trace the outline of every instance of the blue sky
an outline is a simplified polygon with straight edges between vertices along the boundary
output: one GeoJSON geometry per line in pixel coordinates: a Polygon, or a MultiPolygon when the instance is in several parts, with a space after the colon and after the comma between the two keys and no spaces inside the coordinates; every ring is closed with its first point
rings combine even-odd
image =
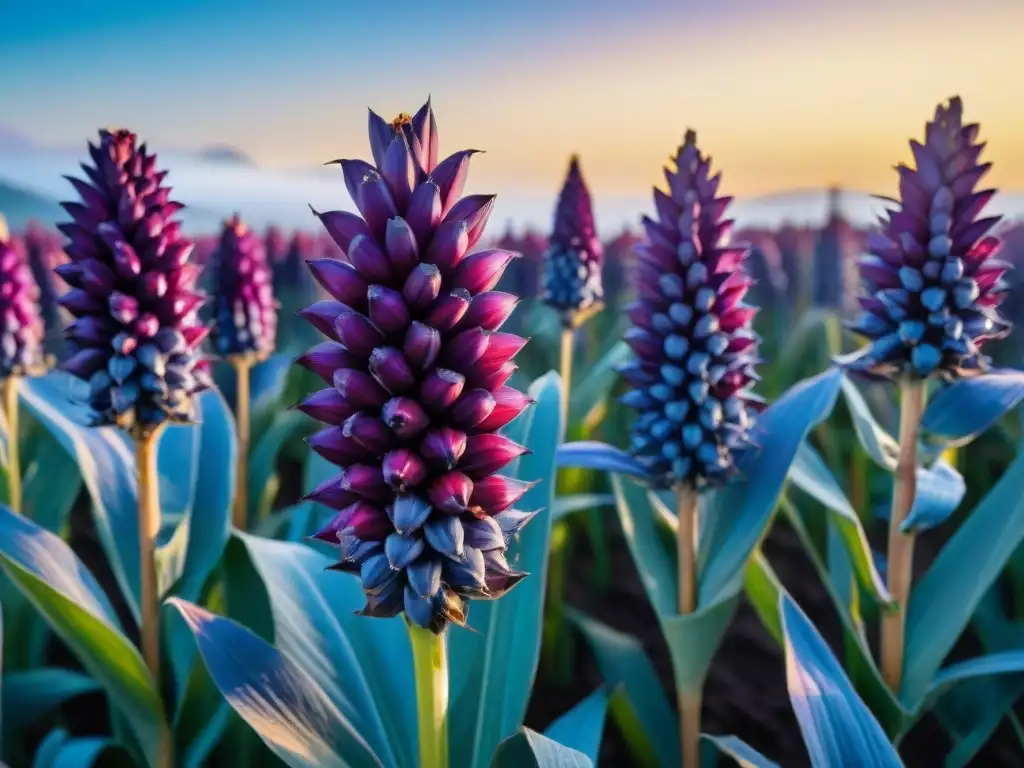
{"type": "Polygon", "coordinates": [[[741,193],[834,183],[887,192],[893,163],[906,157],[906,139],[919,133],[935,102],[959,92],[971,118],[981,120],[1004,184],[1024,187],[1024,104],[1001,86],[1008,71],[1024,72],[1024,50],[1012,30],[1024,28],[1022,0],[864,0],[854,3],[820,0],[654,0],[372,2],[288,0],[137,2],[125,13],[119,4],[52,0],[6,4],[0,38],[0,123],[46,144],[80,146],[102,125],[128,125],[159,149],[230,143],[270,166],[310,166],[340,156],[365,155],[365,108],[370,105],[386,115],[415,108],[431,92],[447,149],[473,145],[489,150],[480,170],[487,182],[548,188],[558,180],[569,152],[581,151],[591,183],[613,192],[627,192],[652,179],[688,125],[696,128],[741,193]]]}

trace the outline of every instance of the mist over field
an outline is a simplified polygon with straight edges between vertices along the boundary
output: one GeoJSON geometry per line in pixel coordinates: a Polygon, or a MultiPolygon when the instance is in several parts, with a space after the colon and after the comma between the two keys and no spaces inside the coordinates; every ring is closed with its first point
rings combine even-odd
{"type": "MultiPolygon", "coordinates": [[[[182,215],[187,229],[194,234],[215,232],[223,218],[237,211],[258,229],[274,224],[287,229],[318,229],[308,206],[321,210],[353,210],[338,167],[289,170],[263,168],[228,148],[220,147],[203,152],[160,151],[161,163],[170,170],[168,180],[174,191],[174,198],[188,206],[182,215]]],[[[70,197],[72,190],[63,175],[81,175],[78,165],[88,157],[84,140],[81,150],[69,148],[42,148],[8,131],[0,131],[0,208],[15,229],[34,219],[51,225],[63,219],[58,203],[70,197]]],[[[828,194],[826,189],[789,190],[758,197],[738,197],[730,210],[739,226],[774,228],[786,223],[820,227],[828,214],[828,194]]],[[[470,182],[471,191],[498,193],[495,222],[511,222],[516,229],[531,228],[546,231],[550,225],[557,188],[547,193],[517,189],[479,189],[470,182]]],[[[653,208],[648,189],[640,188],[634,196],[594,194],[595,214],[601,236],[610,238],[626,227],[637,227],[640,217],[653,208]]],[[[854,226],[871,226],[886,205],[863,191],[843,190],[841,204],[845,217],[854,226]]],[[[1024,218],[1024,192],[999,194],[990,205],[991,213],[1024,218]]]]}

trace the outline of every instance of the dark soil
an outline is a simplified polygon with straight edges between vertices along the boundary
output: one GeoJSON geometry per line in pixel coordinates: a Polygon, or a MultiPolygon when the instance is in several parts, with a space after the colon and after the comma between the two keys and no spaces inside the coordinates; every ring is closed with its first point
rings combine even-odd
{"type": "MultiPolygon", "coordinates": [[[[709,733],[737,735],[785,768],[807,766],[808,760],[787,695],[783,656],[750,606],[742,602],[712,666],[704,693],[704,729],[709,733]]],[[[567,584],[567,603],[612,627],[640,638],[673,702],[674,696],[668,651],[615,521],[609,517],[607,528],[613,578],[607,590],[600,592],[591,584],[592,556],[584,541],[575,546],[567,572],[578,575],[567,584]]],[[[778,521],[763,548],[782,582],[835,649],[840,635],[832,607],[796,537],[784,522],[778,521]]],[[[558,685],[542,672],[536,683],[525,724],[540,731],[603,683],[600,673],[582,640],[575,644],[574,667],[566,685],[558,685]]],[[[86,503],[79,503],[72,515],[71,544],[111,597],[126,626],[131,626],[98,541],[86,503]]],[[[906,739],[900,751],[908,768],[931,768],[940,765],[948,749],[948,739],[939,725],[926,719],[906,739]]],[[[105,698],[99,694],[81,697],[64,708],[61,724],[75,736],[110,733],[105,698]]],[[[1006,720],[971,765],[980,768],[1011,768],[1024,765],[1024,756],[1006,720]]],[[[615,724],[609,718],[601,754],[600,766],[630,766],[632,762],[625,743],[615,724]]],[[[54,639],[49,650],[49,664],[70,667],[79,666],[61,642],[54,639]]],[[[924,569],[938,547],[919,546],[916,566],[924,569]]],[[[42,738],[52,723],[47,723],[28,735],[30,743],[42,738]]],[[[960,656],[977,651],[966,643],[953,655],[960,656]]],[[[541,671],[550,667],[550,659],[541,659],[541,671]]]]}

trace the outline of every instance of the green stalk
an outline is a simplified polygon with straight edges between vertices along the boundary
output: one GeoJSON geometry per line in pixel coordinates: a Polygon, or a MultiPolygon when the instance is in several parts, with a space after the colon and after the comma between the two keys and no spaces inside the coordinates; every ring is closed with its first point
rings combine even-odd
{"type": "Polygon", "coordinates": [[[2,384],[4,408],[8,432],[8,484],[11,509],[19,515],[22,511],[21,471],[20,464],[19,441],[19,424],[18,377],[12,375],[4,379],[2,384]]]}
{"type": "Polygon", "coordinates": [[[413,655],[417,705],[417,716],[419,747],[419,768],[448,768],[448,714],[449,684],[446,642],[446,634],[438,635],[410,624],[408,626],[413,655]]]}
{"type": "Polygon", "coordinates": [[[247,531],[248,517],[248,468],[251,418],[250,413],[250,380],[251,362],[246,356],[238,356],[231,361],[236,373],[236,419],[237,439],[236,492],[233,514],[233,524],[236,529],[243,532],[247,531]]]}
{"type": "Polygon", "coordinates": [[[573,361],[573,346],[575,330],[573,326],[567,323],[564,327],[561,335],[560,356],[560,372],[564,396],[563,400],[562,415],[564,424],[568,413],[568,405],[570,398],[573,361]]]}
{"type": "MultiPolygon", "coordinates": [[[[697,579],[696,556],[698,537],[698,496],[696,490],[685,485],[678,493],[678,521],[677,536],[679,593],[678,598],[679,614],[686,615],[693,613],[697,607],[697,579]]],[[[687,693],[680,690],[678,696],[679,717],[683,768],[700,768],[700,745],[702,697],[700,693],[687,693]]]]}
{"type": "MultiPolygon", "coordinates": [[[[134,435],[135,439],[138,491],[138,511],[141,587],[141,612],[140,631],[143,656],[158,691],[162,691],[161,668],[161,642],[160,611],[156,559],[156,542],[160,527],[161,517],[158,492],[159,477],[157,466],[157,454],[159,437],[163,429],[162,425],[134,435]]],[[[161,737],[159,768],[172,768],[172,749],[169,735],[165,734],[161,737]]]]}
{"type": "Polygon", "coordinates": [[[882,619],[881,654],[883,678],[893,692],[898,693],[901,684],[904,663],[906,614],[911,590],[913,556],[915,537],[913,533],[904,534],[899,528],[912,509],[916,491],[917,439],[927,394],[926,381],[907,378],[901,384],[899,442],[899,454],[896,469],[889,531],[887,561],[887,585],[890,593],[898,605],[898,611],[886,614],[882,619]]]}

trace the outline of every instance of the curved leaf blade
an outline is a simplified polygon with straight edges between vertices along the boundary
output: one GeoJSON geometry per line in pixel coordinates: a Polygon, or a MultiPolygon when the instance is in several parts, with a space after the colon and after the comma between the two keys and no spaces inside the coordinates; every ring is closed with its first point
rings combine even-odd
{"type": "Polygon", "coordinates": [[[110,566],[133,615],[138,619],[140,574],[138,547],[137,488],[132,451],[118,432],[110,428],[85,428],[71,418],[80,413],[68,398],[72,380],[66,374],[52,373],[44,377],[24,379],[19,388],[20,400],[76,461],[83,481],[91,498],[97,533],[110,562],[110,566]]]}
{"type": "Polygon", "coordinates": [[[633,560],[649,600],[659,616],[669,616],[676,613],[678,604],[677,594],[678,590],[676,568],[668,550],[664,547],[658,531],[650,493],[635,482],[613,475],[611,481],[621,528],[631,552],[633,560]]]}
{"type": "Polygon", "coordinates": [[[675,711],[650,660],[639,641],[631,635],[619,632],[572,609],[568,609],[566,616],[580,630],[592,651],[602,675],[610,687],[621,688],[628,706],[626,710],[614,705],[618,695],[613,697],[612,709],[615,720],[630,744],[638,765],[679,765],[678,721],[675,711]]]}
{"type": "Polygon", "coordinates": [[[595,441],[578,441],[560,445],[557,452],[557,465],[561,468],[582,468],[641,477],[646,477],[648,473],[643,465],[627,453],[613,446],[595,441]]]}
{"type": "Polygon", "coordinates": [[[890,472],[894,472],[898,461],[899,447],[897,442],[878,422],[872,413],[863,395],[853,382],[844,376],[842,384],[844,397],[850,412],[856,434],[860,443],[872,459],[880,466],[890,472]]]}
{"type": "Polygon", "coordinates": [[[0,681],[0,710],[3,714],[3,728],[13,730],[20,730],[29,726],[66,702],[81,695],[98,691],[101,687],[94,679],[72,670],[57,668],[41,668],[5,673],[0,681]]]}
{"type": "Polygon", "coordinates": [[[603,507],[615,506],[615,498],[613,494],[579,493],[559,497],[555,499],[553,506],[553,520],[557,521],[576,512],[597,509],[603,507]]]}
{"type": "Polygon", "coordinates": [[[945,460],[940,458],[935,464],[928,468],[918,467],[916,473],[916,492],[911,511],[900,527],[902,533],[918,532],[932,528],[942,523],[957,509],[966,492],[966,484],[960,473],[945,460]]]}
{"type": "Polygon", "coordinates": [[[563,746],[580,752],[596,764],[602,740],[605,720],[609,702],[608,693],[603,686],[560,717],[546,729],[544,735],[563,746]]]}
{"type": "Polygon", "coordinates": [[[910,596],[907,617],[904,681],[901,694],[904,702],[915,708],[930,687],[933,678],[977,607],[1024,538],[1024,497],[1019,491],[1024,485],[1024,452],[1020,452],[998,481],[947,542],[926,573],[914,587],[910,596]]]}
{"type": "Polygon", "coordinates": [[[275,496],[278,457],[283,447],[292,439],[303,432],[309,425],[308,417],[298,411],[281,411],[275,415],[251,451],[249,458],[249,512],[251,520],[262,520],[269,512],[275,496]]]}
{"type": "Polygon", "coordinates": [[[544,597],[555,485],[555,451],[563,436],[561,380],[555,373],[539,377],[528,390],[536,404],[512,425],[523,432],[518,436],[509,435],[531,450],[504,473],[536,484],[517,506],[525,510],[540,510],[509,548],[508,557],[517,569],[530,573],[513,591],[497,601],[476,601],[470,610],[469,625],[477,631],[452,631],[449,636],[449,655],[461,661],[452,668],[451,685],[452,716],[451,763],[469,768],[486,767],[500,741],[514,733],[522,723],[539,660],[544,597]]]}
{"type": "Polygon", "coordinates": [[[814,768],[831,768],[838,765],[854,764],[864,766],[902,768],[903,764],[878,723],[856,693],[839,663],[828,646],[803,612],[791,599],[784,595],[780,599],[780,610],[785,643],[787,681],[791,702],[814,768]]]}
{"type": "Polygon", "coordinates": [[[112,703],[122,711],[136,734],[151,766],[157,766],[159,746],[168,735],[161,702],[153,681],[137,649],[119,630],[117,620],[109,603],[91,574],[62,540],[4,507],[0,507],[0,560],[8,576],[43,616],[51,628],[75,654],[88,673],[102,684],[112,703]]]}
{"type": "Polygon", "coordinates": [[[701,737],[704,742],[712,745],[719,752],[726,755],[737,763],[740,768],[781,768],[778,764],[768,759],[737,737],[733,736],[713,736],[702,733],[701,737]]]}
{"type": "Polygon", "coordinates": [[[792,463],[807,434],[833,410],[843,377],[839,369],[832,369],[793,386],[759,416],[754,431],[754,441],[758,446],[741,465],[742,479],[708,495],[703,516],[699,556],[699,605],[716,602],[726,595],[738,592],[742,585],[742,570],[770,520],[792,463]]]}
{"type": "Polygon", "coordinates": [[[599,418],[612,390],[619,379],[617,368],[630,358],[632,351],[623,341],[617,341],[590,369],[584,377],[573,385],[569,401],[569,424],[582,424],[586,428],[592,428],[599,418]]]}
{"type": "Polygon", "coordinates": [[[581,753],[561,745],[547,737],[522,727],[520,731],[500,744],[496,752],[492,764],[493,768],[593,768],[593,762],[581,753]]]}
{"type": "Polygon", "coordinates": [[[344,717],[382,760],[391,765],[409,762],[412,755],[392,751],[408,747],[408,733],[415,733],[415,702],[410,644],[402,621],[379,621],[354,615],[366,602],[357,578],[328,570],[334,561],[307,546],[235,533],[267,590],[273,621],[275,647],[314,680],[344,717]]]}
{"type": "Polygon", "coordinates": [[[922,418],[921,429],[948,441],[951,446],[965,445],[989,428],[1024,399],[1024,372],[1010,369],[994,371],[974,377],[962,379],[941,389],[930,401],[922,418]]]}
{"type": "Polygon", "coordinates": [[[831,513],[830,521],[840,536],[858,581],[876,601],[884,605],[893,605],[892,598],[887,589],[884,579],[876,568],[869,543],[859,518],[829,469],[816,450],[805,441],[800,446],[790,470],[790,478],[796,486],[826,507],[831,513]]]}
{"type": "Polygon", "coordinates": [[[83,737],[70,739],[64,742],[54,756],[52,762],[48,763],[49,768],[88,768],[100,764],[108,766],[123,766],[123,768],[130,768],[133,764],[127,752],[120,746],[111,740],[103,737],[83,737]]]}
{"type": "Polygon", "coordinates": [[[957,663],[939,671],[934,678],[929,692],[929,696],[937,696],[953,685],[969,680],[986,677],[1024,673],[1024,650],[1013,650],[994,653],[957,663]]]}
{"type": "Polygon", "coordinates": [[[382,765],[369,746],[312,678],[289,658],[237,623],[217,616],[187,601],[172,597],[168,603],[178,610],[192,632],[207,668],[215,684],[235,711],[251,726],[272,752],[292,768],[353,768],[382,765]]]}

